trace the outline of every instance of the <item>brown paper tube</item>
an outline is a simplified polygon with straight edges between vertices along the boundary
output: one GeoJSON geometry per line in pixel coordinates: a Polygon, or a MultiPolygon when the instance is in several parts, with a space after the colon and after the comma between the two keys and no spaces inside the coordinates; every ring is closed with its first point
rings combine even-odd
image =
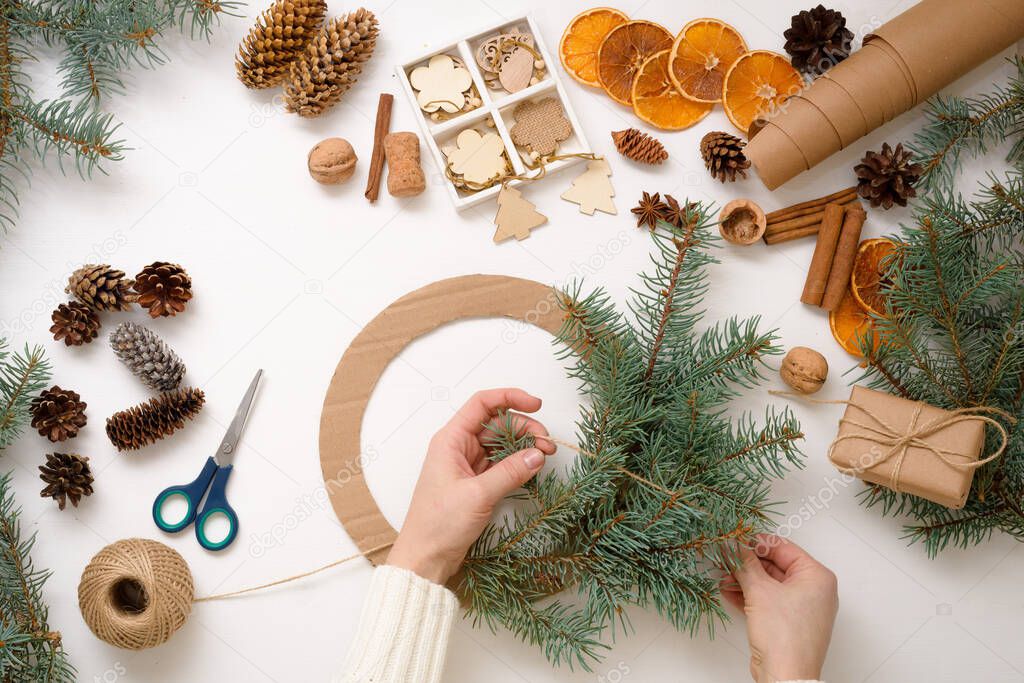
{"type": "Polygon", "coordinates": [[[778,114],[770,122],[782,129],[800,148],[808,164],[814,166],[829,156],[841,143],[838,133],[820,109],[798,96],[793,96],[781,105],[778,114]],[[801,135],[800,132],[807,129],[819,130],[820,134],[816,136],[801,135]]]}
{"type": "Polygon", "coordinates": [[[375,566],[386,559],[388,551],[379,547],[395,540],[397,534],[377,505],[366,483],[361,442],[362,421],[373,390],[385,369],[411,341],[446,323],[469,318],[500,317],[523,321],[555,334],[561,325],[561,311],[552,287],[534,281],[499,275],[468,275],[434,282],[399,298],[370,321],[354,338],[338,364],[324,400],[319,433],[320,461],[326,490],[336,514],[361,552],[371,552],[366,556],[375,566]]]}
{"type": "Polygon", "coordinates": [[[913,105],[912,89],[894,57],[877,44],[873,45],[867,44],[861,49],[866,51],[865,58],[868,62],[872,71],[877,74],[877,80],[880,85],[885,87],[890,96],[893,103],[893,118],[910,109],[913,105]]]}
{"type": "Polygon", "coordinates": [[[825,209],[801,298],[801,302],[811,305],[821,305],[829,278],[843,221],[844,211],[843,207],[837,204],[828,204],[825,209]]]}
{"type": "Polygon", "coordinates": [[[858,60],[854,60],[853,55],[824,74],[824,77],[842,86],[851,96],[857,104],[864,116],[869,130],[873,130],[882,124],[884,119],[886,96],[878,92],[877,87],[868,74],[864,74],[863,67],[858,66],[858,60]]]}
{"type": "Polygon", "coordinates": [[[825,289],[821,304],[822,308],[831,312],[838,306],[848,288],[860,239],[861,231],[867,214],[859,202],[846,208],[832,266],[825,289]]]}
{"type": "Polygon", "coordinates": [[[863,114],[852,97],[843,87],[828,78],[819,78],[815,83],[815,87],[806,91],[800,96],[819,108],[830,121],[840,138],[841,142],[841,149],[848,147],[866,134],[868,129],[866,121],[863,114]]]}
{"type": "Polygon", "coordinates": [[[922,101],[991,57],[1012,45],[1024,35],[1024,3],[1019,0],[923,0],[877,29],[874,34],[886,40],[902,57],[909,69],[918,88],[918,98],[922,101]]]}
{"type": "Polygon", "coordinates": [[[909,84],[912,94],[912,106],[919,103],[918,90],[911,73],[902,56],[883,38],[877,35],[872,35],[865,38],[865,45],[870,44],[877,46],[884,50],[897,65],[900,69],[904,76],[904,80],[909,84]]]}
{"type": "Polygon", "coordinates": [[[769,122],[748,142],[744,150],[764,184],[770,189],[774,189],[790,178],[809,168],[801,150],[786,133],[769,122]]]}

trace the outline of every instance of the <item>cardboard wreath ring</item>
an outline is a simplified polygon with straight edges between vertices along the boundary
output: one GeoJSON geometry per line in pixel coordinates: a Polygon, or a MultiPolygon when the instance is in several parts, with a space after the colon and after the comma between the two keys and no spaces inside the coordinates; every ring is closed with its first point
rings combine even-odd
{"type": "Polygon", "coordinates": [[[398,534],[383,515],[366,483],[361,458],[361,432],[364,415],[373,390],[385,369],[409,343],[444,324],[464,319],[502,317],[519,320],[556,334],[561,324],[561,313],[552,288],[536,281],[500,275],[467,275],[434,282],[399,298],[382,311],[357,334],[339,361],[325,397],[321,416],[319,442],[321,467],[326,489],[333,508],[348,534],[375,566],[387,558],[388,549],[367,552],[393,541],[398,534]]]}

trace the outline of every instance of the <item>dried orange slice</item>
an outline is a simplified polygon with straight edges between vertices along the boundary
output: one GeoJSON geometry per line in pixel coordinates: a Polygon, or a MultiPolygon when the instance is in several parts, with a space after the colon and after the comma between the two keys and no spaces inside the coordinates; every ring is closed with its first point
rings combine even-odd
{"type": "Polygon", "coordinates": [[[852,294],[848,287],[839,305],[829,313],[829,327],[836,341],[849,353],[857,357],[862,357],[859,340],[871,336],[873,348],[878,349],[879,338],[874,329],[872,318],[860,305],[852,294]]]}
{"type": "Polygon", "coordinates": [[[597,75],[600,84],[613,100],[630,106],[633,80],[645,61],[658,52],[670,49],[673,39],[671,34],[661,26],[649,21],[630,21],[613,28],[604,39],[599,47],[597,61],[597,75]]]}
{"type": "Polygon", "coordinates": [[[560,58],[563,66],[570,76],[579,82],[594,87],[601,87],[597,77],[597,53],[602,41],[612,29],[628,21],[628,17],[617,9],[599,7],[582,12],[572,19],[564,31],[559,46],[560,58]]]}
{"type": "Polygon", "coordinates": [[[784,56],[770,51],[760,50],[747,52],[737,59],[727,71],[723,88],[723,106],[730,121],[746,135],[752,122],[760,116],[770,113],[790,96],[799,93],[804,84],[803,78],[784,56]]]}
{"type": "Polygon", "coordinates": [[[869,313],[881,315],[886,311],[886,304],[882,289],[887,280],[888,257],[896,251],[896,244],[887,238],[876,238],[861,241],[855,259],[850,288],[853,296],[859,305],[869,313]]]}
{"type": "Polygon", "coordinates": [[[669,77],[668,70],[670,51],[665,50],[655,54],[642,64],[633,82],[631,96],[634,111],[639,118],[655,127],[666,130],[680,130],[691,126],[705,117],[715,104],[698,102],[685,97],[676,90],[669,77]]]}
{"type": "Polygon", "coordinates": [[[742,36],[731,26],[717,19],[703,18],[690,21],[676,37],[671,49],[669,64],[669,74],[674,85],[682,94],[699,102],[712,103],[721,101],[726,72],[740,56],[748,51],[742,36]]]}

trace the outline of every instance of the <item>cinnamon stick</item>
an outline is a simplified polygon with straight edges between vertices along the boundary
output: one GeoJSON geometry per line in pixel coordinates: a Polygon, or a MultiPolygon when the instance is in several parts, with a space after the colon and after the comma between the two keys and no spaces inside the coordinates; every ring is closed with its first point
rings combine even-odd
{"type": "Polygon", "coordinates": [[[821,223],[770,235],[766,232],[762,239],[768,245],[778,244],[818,234],[821,223]]]}
{"type": "MultiPolygon", "coordinates": [[[[793,210],[786,214],[775,218],[768,222],[769,225],[776,224],[795,218],[811,215],[816,215],[820,216],[824,210],[824,206],[812,206],[810,207],[793,210]]],[[[832,203],[836,203],[844,206],[859,200],[858,194],[855,192],[848,195],[844,195],[835,199],[832,203]]]]}
{"type": "Polygon", "coordinates": [[[866,218],[866,212],[858,202],[846,210],[831,270],[822,300],[821,307],[827,311],[833,311],[839,304],[848,288],[860,239],[861,231],[866,218]]]}
{"type": "MultiPolygon", "coordinates": [[[[766,244],[776,244],[812,235],[817,234],[824,211],[823,208],[807,217],[799,217],[799,219],[790,219],[772,224],[768,224],[763,238],[766,244]],[[805,218],[817,218],[817,223],[811,223],[805,218]]],[[[859,202],[859,198],[855,195],[848,200],[834,202],[846,208],[859,202]]]]}
{"type": "Polygon", "coordinates": [[[856,195],[858,187],[854,186],[836,192],[826,196],[799,203],[767,214],[766,218],[769,223],[777,222],[791,216],[792,213],[805,209],[816,207],[823,209],[826,204],[833,203],[847,203],[840,200],[852,194],[856,195]]]}
{"type": "Polygon", "coordinates": [[[834,268],[833,263],[844,220],[844,208],[836,203],[831,203],[825,206],[823,217],[802,294],[800,298],[801,302],[811,305],[821,305],[827,284],[830,280],[831,272],[834,268]]]}
{"type": "Polygon", "coordinates": [[[820,223],[823,219],[823,212],[820,213],[792,218],[772,224],[771,225],[773,233],[785,232],[789,230],[800,228],[820,223]]]}
{"type": "Polygon", "coordinates": [[[383,142],[389,131],[393,104],[393,95],[386,93],[382,93],[379,98],[375,124],[373,147],[367,184],[364,196],[372,203],[377,200],[382,180],[385,157],[384,153],[383,142]]]}

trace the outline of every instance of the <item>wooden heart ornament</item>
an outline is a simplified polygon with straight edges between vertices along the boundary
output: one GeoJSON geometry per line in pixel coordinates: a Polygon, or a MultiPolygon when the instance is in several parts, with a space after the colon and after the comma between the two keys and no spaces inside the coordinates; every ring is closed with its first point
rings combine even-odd
{"type": "Polygon", "coordinates": [[[555,152],[560,142],[569,138],[572,133],[572,127],[560,103],[551,97],[535,101],[521,102],[512,112],[516,122],[510,131],[511,138],[517,146],[523,147],[540,155],[548,155],[555,152]]]}
{"type": "Polygon", "coordinates": [[[462,176],[465,181],[477,184],[485,184],[503,175],[506,169],[505,149],[500,137],[494,133],[480,134],[476,129],[468,129],[461,132],[456,139],[455,148],[447,152],[448,163],[453,172],[462,176]]]}
{"type": "Polygon", "coordinates": [[[429,113],[442,109],[446,112],[453,113],[460,111],[466,103],[466,94],[472,86],[472,77],[466,68],[458,64],[448,55],[434,55],[429,61],[427,66],[418,67],[411,72],[409,77],[410,83],[417,92],[417,101],[422,110],[429,113]]]}

